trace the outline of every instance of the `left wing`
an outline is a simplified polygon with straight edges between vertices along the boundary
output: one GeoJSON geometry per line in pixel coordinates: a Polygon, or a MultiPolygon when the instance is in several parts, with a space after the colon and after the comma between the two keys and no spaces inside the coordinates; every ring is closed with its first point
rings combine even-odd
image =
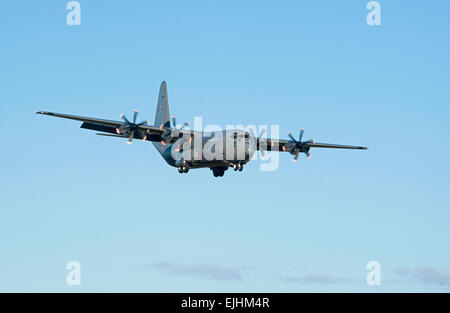
{"type": "MultiPolygon", "coordinates": [[[[295,146],[296,142],[291,141],[287,140],[282,140],[266,138],[257,138],[257,150],[268,151],[285,151],[289,152],[287,148],[290,147],[295,146]]],[[[361,146],[345,145],[337,144],[317,143],[313,141],[308,142],[304,142],[300,144],[305,148],[324,148],[347,149],[355,149],[364,150],[369,148],[361,146]]]]}
{"type": "Polygon", "coordinates": [[[283,151],[288,152],[294,156],[293,162],[298,159],[299,153],[305,153],[309,160],[311,156],[310,152],[309,152],[311,148],[323,148],[346,149],[356,149],[363,150],[368,148],[360,146],[332,144],[321,143],[317,143],[313,140],[302,141],[304,131],[303,128],[300,132],[299,138],[298,140],[293,137],[291,133],[287,133],[291,140],[284,140],[257,138],[257,150],[264,151],[283,151]]]}
{"type": "Polygon", "coordinates": [[[352,149],[365,150],[369,148],[361,146],[346,145],[336,144],[318,143],[313,142],[309,143],[305,143],[304,145],[311,148],[325,148],[344,149],[352,149]]]}

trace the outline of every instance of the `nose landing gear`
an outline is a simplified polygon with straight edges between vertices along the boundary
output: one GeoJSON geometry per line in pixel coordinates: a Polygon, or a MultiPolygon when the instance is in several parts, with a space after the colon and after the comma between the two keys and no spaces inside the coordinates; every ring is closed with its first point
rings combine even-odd
{"type": "Polygon", "coordinates": [[[184,164],[186,165],[182,165],[178,167],[178,172],[181,173],[188,173],[189,169],[190,169],[189,164],[184,164]]]}

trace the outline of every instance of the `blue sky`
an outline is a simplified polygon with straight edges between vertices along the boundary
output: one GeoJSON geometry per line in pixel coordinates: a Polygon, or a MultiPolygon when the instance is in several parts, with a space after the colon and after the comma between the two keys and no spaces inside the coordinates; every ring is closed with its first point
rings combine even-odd
{"type": "Polygon", "coordinates": [[[449,142],[450,114],[450,26],[448,1],[381,1],[381,26],[367,26],[365,1],[81,1],[81,26],[66,25],[66,1],[4,1],[0,3],[0,71],[3,147],[0,157],[1,170],[0,189],[0,291],[80,291],[199,292],[412,291],[450,291],[450,249],[449,142]],[[369,151],[314,150],[312,159],[292,163],[290,154],[282,154],[278,171],[261,173],[258,161],[248,164],[242,173],[229,171],[219,180],[206,168],[182,175],[166,164],[151,144],[136,142],[132,145],[79,128],[80,123],[35,115],[36,110],[44,110],[114,119],[139,107],[143,119],[153,120],[160,81],[167,80],[171,113],[181,122],[201,115],[205,124],[279,124],[281,134],[305,128],[307,138],[314,137],[317,141],[369,146],[369,151]],[[366,286],[366,264],[373,259],[381,264],[382,284],[376,287],[366,286]],[[67,262],[75,260],[81,264],[81,286],[66,286],[67,262]]]}

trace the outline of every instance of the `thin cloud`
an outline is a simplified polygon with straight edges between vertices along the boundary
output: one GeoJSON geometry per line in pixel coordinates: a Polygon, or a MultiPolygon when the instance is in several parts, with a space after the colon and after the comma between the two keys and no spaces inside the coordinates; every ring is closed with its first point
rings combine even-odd
{"type": "Polygon", "coordinates": [[[179,264],[168,262],[159,262],[150,265],[150,267],[157,269],[163,272],[171,275],[199,277],[199,278],[213,280],[224,280],[222,281],[230,280],[241,281],[242,279],[239,269],[209,264],[197,264],[189,265],[179,264]]]}
{"type": "Polygon", "coordinates": [[[416,267],[413,272],[413,275],[420,280],[427,283],[431,283],[439,285],[450,285],[450,271],[445,270],[441,270],[433,267],[427,266],[419,266],[421,267],[416,267]]]}
{"type": "Polygon", "coordinates": [[[404,268],[398,268],[393,271],[398,276],[404,278],[408,278],[418,280],[425,283],[429,283],[438,285],[443,286],[450,286],[450,270],[443,270],[430,266],[418,266],[411,270],[404,268]]]}
{"type": "Polygon", "coordinates": [[[411,274],[411,270],[404,268],[397,268],[392,271],[395,275],[402,277],[406,277],[410,275],[411,274]]]}
{"type": "Polygon", "coordinates": [[[322,284],[324,285],[328,284],[347,283],[351,283],[355,280],[348,278],[342,278],[336,277],[326,274],[306,274],[301,276],[295,276],[279,275],[279,279],[283,282],[288,283],[311,284],[322,284]]]}

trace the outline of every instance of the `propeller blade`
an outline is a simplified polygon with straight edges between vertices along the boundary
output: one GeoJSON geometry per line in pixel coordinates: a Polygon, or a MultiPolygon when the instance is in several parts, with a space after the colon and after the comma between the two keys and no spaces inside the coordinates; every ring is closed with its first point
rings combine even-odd
{"type": "Polygon", "coordinates": [[[134,130],[133,130],[130,132],[129,139],[127,142],[129,144],[133,143],[132,142],[132,140],[134,136],[134,130]]]}
{"type": "Polygon", "coordinates": [[[294,138],[290,132],[288,132],[287,135],[295,142],[296,142],[298,141],[294,138]]]}
{"type": "Polygon", "coordinates": [[[136,119],[139,112],[140,111],[136,109],[134,110],[133,119],[133,124],[136,124],[136,119]]]}
{"type": "Polygon", "coordinates": [[[267,130],[265,127],[263,128],[262,129],[260,133],[260,137],[263,137],[265,133],[267,130]]]}
{"type": "Polygon", "coordinates": [[[145,121],[141,122],[135,125],[137,126],[141,126],[145,124],[148,124],[149,125],[148,121],[145,121]]]}
{"type": "Polygon", "coordinates": [[[295,155],[293,159],[294,162],[296,162],[298,158],[299,154],[298,150],[296,150],[295,155]]]}
{"type": "Polygon", "coordinates": [[[126,123],[130,124],[130,122],[126,117],[124,113],[121,113],[120,116],[126,123]]]}
{"type": "Polygon", "coordinates": [[[307,155],[308,161],[311,157],[311,154],[309,152],[305,152],[305,154],[307,155]]]}
{"type": "Polygon", "coordinates": [[[175,128],[177,124],[176,123],[176,116],[172,116],[172,127],[175,128]]]}
{"type": "Polygon", "coordinates": [[[186,127],[190,125],[190,123],[189,122],[185,122],[181,128],[179,129],[180,131],[184,129],[186,127]]]}
{"type": "Polygon", "coordinates": [[[303,129],[300,130],[299,138],[299,142],[303,141],[302,140],[303,135],[305,130],[303,129]]]}

